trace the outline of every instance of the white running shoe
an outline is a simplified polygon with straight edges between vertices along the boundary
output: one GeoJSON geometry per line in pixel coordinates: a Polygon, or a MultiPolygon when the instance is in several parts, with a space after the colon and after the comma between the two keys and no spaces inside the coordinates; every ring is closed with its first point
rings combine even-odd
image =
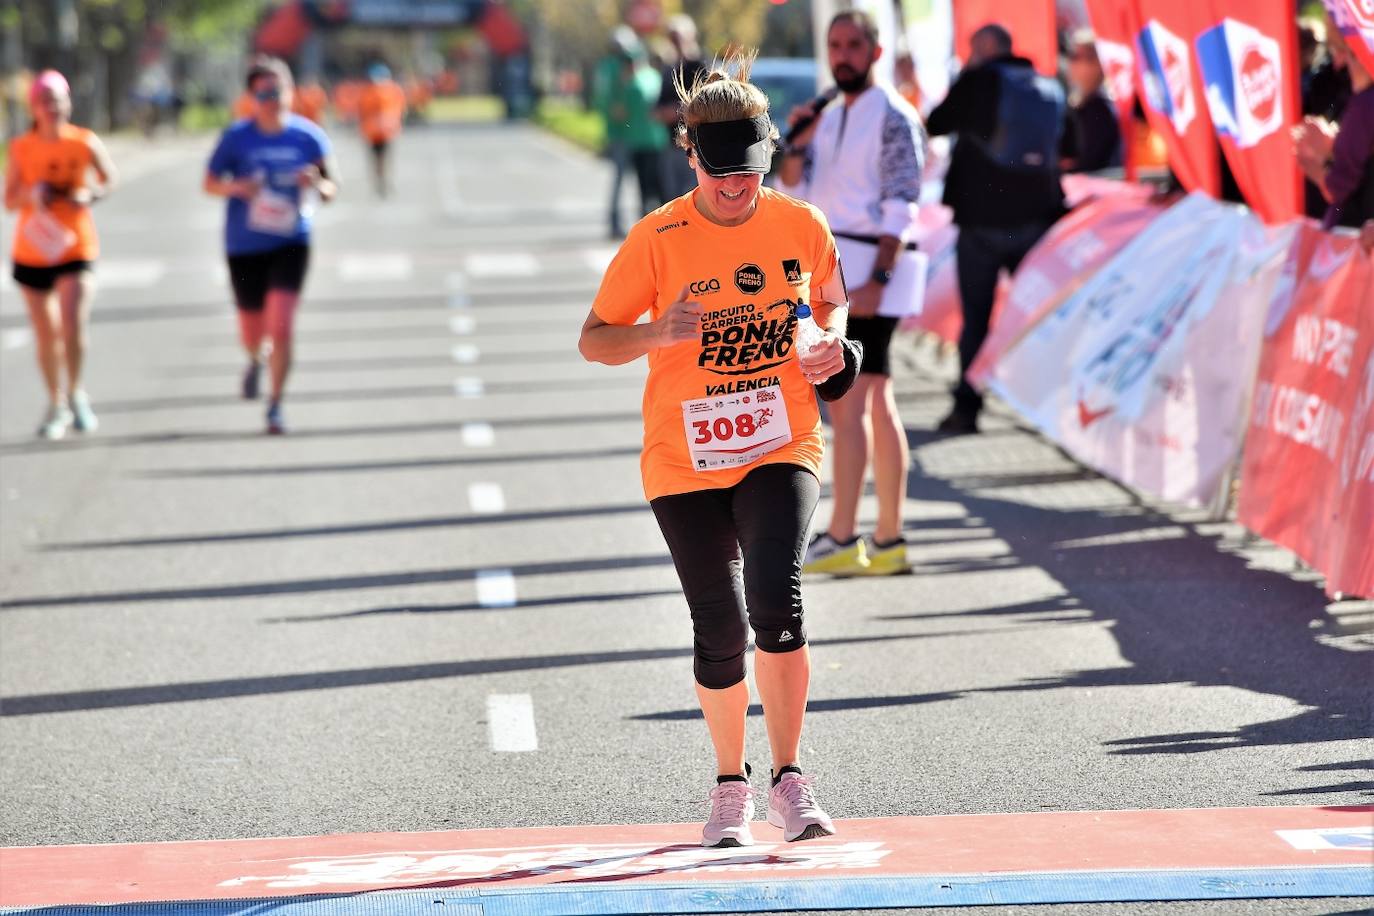
{"type": "Polygon", "coordinates": [[[51,440],[63,439],[74,420],[73,412],[64,404],[57,404],[50,407],[36,434],[41,438],[51,440]]]}
{"type": "Polygon", "coordinates": [[[73,428],[79,432],[95,432],[99,427],[98,419],[91,406],[88,395],[83,391],[78,391],[73,393],[69,399],[69,406],[73,416],[73,428]]]}
{"type": "Polygon", "coordinates": [[[735,847],[754,845],[750,825],[755,813],[754,797],[758,793],[745,781],[732,780],[717,784],[710,792],[711,814],[703,829],[702,847],[735,847]]]}
{"type": "Polygon", "coordinates": [[[818,838],[836,834],[832,819],[817,805],[812,788],[812,777],[804,776],[799,772],[785,770],[778,782],[770,789],[767,819],[770,824],[783,830],[784,839],[789,842],[818,838]]]}

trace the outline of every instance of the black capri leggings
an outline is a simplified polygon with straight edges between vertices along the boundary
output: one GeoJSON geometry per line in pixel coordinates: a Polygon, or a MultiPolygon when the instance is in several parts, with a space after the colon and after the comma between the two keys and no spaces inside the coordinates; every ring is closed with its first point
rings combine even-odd
{"type": "Polygon", "coordinates": [[[793,651],[806,644],[801,589],[801,571],[811,522],[819,500],[820,483],[812,472],[793,465],[780,464],[757,467],[735,486],[657,498],[650,502],[671,553],[690,609],[694,633],[694,671],[697,682],[710,689],[726,689],[744,680],[748,627],[752,627],[758,649],[777,653],[793,651]]]}

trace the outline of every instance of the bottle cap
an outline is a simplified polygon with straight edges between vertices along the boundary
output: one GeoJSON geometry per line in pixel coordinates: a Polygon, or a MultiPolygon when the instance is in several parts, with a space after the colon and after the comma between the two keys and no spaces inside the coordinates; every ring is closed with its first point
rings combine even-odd
{"type": "Polygon", "coordinates": [[[799,304],[796,308],[795,312],[797,319],[804,319],[812,316],[812,312],[808,304],[799,304]]]}

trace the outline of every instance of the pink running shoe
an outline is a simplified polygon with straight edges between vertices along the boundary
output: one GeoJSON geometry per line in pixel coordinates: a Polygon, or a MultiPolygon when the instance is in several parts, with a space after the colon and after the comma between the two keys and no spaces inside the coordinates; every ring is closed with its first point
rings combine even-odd
{"type": "Polygon", "coordinates": [[[783,830],[784,839],[789,842],[834,835],[836,831],[830,817],[817,805],[812,788],[812,778],[785,767],[779,781],[770,789],[767,819],[770,824],[783,830]]]}
{"type": "Polygon", "coordinates": [[[710,792],[711,814],[703,829],[702,846],[722,848],[754,845],[750,825],[755,813],[754,797],[757,793],[747,782],[731,780],[717,784],[710,792]]]}

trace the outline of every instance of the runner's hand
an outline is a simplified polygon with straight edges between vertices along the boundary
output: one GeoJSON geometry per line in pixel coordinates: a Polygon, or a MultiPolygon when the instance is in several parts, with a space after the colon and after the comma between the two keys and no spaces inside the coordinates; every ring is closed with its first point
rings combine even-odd
{"type": "Polygon", "coordinates": [[[843,369],[845,364],[844,348],[837,334],[825,330],[819,343],[809,351],[801,355],[799,362],[801,370],[808,383],[815,385],[821,384],[843,369]]]}
{"type": "Polygon", "coordinates": [[[297,174],[298,185],[303,189],[315,188],[322,179],[322,175],[318,167],[312,163],[301,168],[297,174]]]}
{"type": "Polygon", "coordinates": [[[263,186],[262,182],[255,178],[241,178],[229,182],[226,189],[228,196],[246,200],[250,200],[260,192],[263,186]]]}
{"type": "Polygon", "coordinates": [[[666,347],[689,341],[698,340],[700,335],[701,309],[700,303],[689,299],[690,292],[689,287],[684,286],[677,300],[670,305],[655,323],[657,346],[666,347]]]}

